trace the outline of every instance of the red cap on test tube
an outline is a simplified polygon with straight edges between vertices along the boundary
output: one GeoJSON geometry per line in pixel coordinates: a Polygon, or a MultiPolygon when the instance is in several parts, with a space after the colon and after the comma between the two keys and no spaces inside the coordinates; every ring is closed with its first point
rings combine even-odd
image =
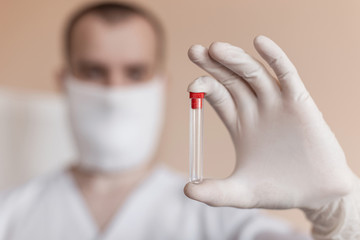
{"type": "Polygon", "coordinates": [[[201,109],[202,107],[203,99],[205,95],[205,93],[203,92],[196,93],[194,92],[190,92],[191,104],[191,108],[194,109],[201,109]]]}

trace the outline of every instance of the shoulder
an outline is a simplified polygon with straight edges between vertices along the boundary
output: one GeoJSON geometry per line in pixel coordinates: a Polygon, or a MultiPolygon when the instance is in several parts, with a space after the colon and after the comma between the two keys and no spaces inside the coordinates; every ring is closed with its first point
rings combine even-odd
{"type": "Polygon", "coordinates": [[[4,191],[0,193],[0,212],[4,213],[6,212],[11,215],[15,211],[21,211],[21,209],[27,209],[39,199],[45,195],[50,191],[59,183],[65,178],[66,174],[66,170],[60,170],[55,172],[54,172],[40,176],[30,180],[26,183],[14,188],[4,191]]]}

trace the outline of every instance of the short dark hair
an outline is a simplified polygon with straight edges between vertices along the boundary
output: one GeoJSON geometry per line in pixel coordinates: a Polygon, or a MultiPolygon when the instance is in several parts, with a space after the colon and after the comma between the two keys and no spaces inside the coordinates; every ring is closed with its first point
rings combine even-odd
{"type": "Polygon", "coordinates": [[[143,8],[133,4],[117,2],[101,2],[99,3],[95,3],[85,6],[73,13],[73,14],[68,21],[65,27],[64,38],[64,51],[65,59],[70,63],[71,47],[71,40],[74,28],[81,18],[89,14],[94,14],[100,17],[104,20],[110,23],[114,23],[126,20],[130,17],[135,16],[139,16],[143,18],[149,22],[153,29],[157,37],[157,52],[159,63],[162,64],[164,60],[165,56],[165,35],[163,27],[159,20],[151,13],[143,8]]]}

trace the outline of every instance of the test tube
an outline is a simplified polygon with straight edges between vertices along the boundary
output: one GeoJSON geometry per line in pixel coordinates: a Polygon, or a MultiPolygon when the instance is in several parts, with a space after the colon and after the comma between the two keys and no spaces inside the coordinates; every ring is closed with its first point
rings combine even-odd
{"type": "Polygon", "coordinates": [[[203,171],[203,99],[206,93],[202,92],[196,93],[190,91],[190,147],[189,152],[190,168],[189,166],[190,174],[190,182],[195,183],[199,183],[202,181],[203,175],[202,177],[203,171]]]}

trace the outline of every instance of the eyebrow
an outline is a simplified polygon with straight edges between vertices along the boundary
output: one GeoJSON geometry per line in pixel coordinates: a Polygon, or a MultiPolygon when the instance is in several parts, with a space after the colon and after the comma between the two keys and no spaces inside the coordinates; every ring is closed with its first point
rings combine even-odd
{"type": "Polygon", "coordinates": [[[145,63],[141,62],[143,63],[133,63],[127,64],[126,63],[125,68],[139,68],[150,69],[150,64],[145,63]]]}
{"type": "Polygon", "coordinates": [[[89,60],[91,61],[87,60],[83,60],[79,59],[81,60],[77,61],[80,66],[99,66],[103,67],[106,65],[100,62],[89,60]]]}

